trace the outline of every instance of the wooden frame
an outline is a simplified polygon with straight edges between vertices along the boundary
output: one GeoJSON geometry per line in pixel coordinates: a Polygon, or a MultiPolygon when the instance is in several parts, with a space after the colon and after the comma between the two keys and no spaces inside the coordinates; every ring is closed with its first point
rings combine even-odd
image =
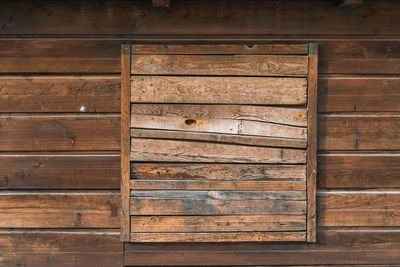
{"type": "MultiPolygon", "coordinates": [[[[225,45],[224,49],[224,53],[228,54],[242,54],[246,55],[259,54],[279,54],[284,55],[289,54],[300,54],[308,56],[308,67],[305,73],[308,81],[307,92],[307,142],[306,144],[308,152],[306,158],[306,235],[303,237],[286,234],[273,235],[269,234],[263,237],[258,236],[253,239],[249,239],[245,236],[242,238],[225,236],[223,241],[258,241],[299,241],[316,242],[316,176],[317,162],[316,158],[317,132],[317,81],[318,47],[316,44],[310,44],[302,47],[302,45],[280,45],[272,44],[263,46],[261,45],[255,47],[251,46],[229,45],[225,45]]],[[[121,166],[122,170],[121,189],[122,212],[121,213],[121,240],[125,242],[171,242],[172,239],[176,242],[192,239],[186,235],[178,238],[174,236],[171,240],[171,235],[158,235],[157,240],[153,239],[152,235],[147,235],[141,234],[142,238],[138,239],[134,237],[130,234],[131,221],[130,214],[132,207],[130,207],[130,194],[131,188],[135,188],[136,184],[131,182],[130,177],[131,172],[130,165],[130,151],[131,147],[130,136],[136,136],[141,137],[144,133],[140,131],[130,131],[131,124],[130,120],[131,112],[131,71],[132,57],[135,54],[147,55],[158,54],[185,54],[186,45],[171,46],[141,45],[135,46],[123,45],[122,50],[121,73],[122,73],[121,84],[121,166]]],[[[221,45],[191,45],[190,48],[192,52],[200,54],[218,54],[218,47],[221,45]]],[[[211,239],[213,236],[202,235],[202,239],[197,238],[195,242],[204,242],[221,241],[211,239]]],[[[280,146],[278,142],[274,146],[280,146]]],[[[140,67],[137,71],[141,72],[140,67]]]]}

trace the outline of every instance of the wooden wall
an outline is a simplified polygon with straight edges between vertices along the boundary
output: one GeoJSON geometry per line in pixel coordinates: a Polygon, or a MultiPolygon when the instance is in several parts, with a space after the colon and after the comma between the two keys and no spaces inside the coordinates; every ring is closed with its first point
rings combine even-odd
{"type": "Polygon", "coordinates": [[[359,8],[337,8],[332,0],[220,1],[172,0],[170,8],[154,8],[149,0],[134,1],[20,1],[0,3],[0,205],[0,266],[103,266],[140,265],[338,265],[395,265],[400,264],[400,17],[400,1],[367,1],[359,8]],[[130,244],[123,246],[119,241],[119,155],[120,45],[124,43],[229,43],[303,42],[316,41],[320,44],[319,81],[318,200],[317,244],[280,243],[276,244],[130,244]]]}

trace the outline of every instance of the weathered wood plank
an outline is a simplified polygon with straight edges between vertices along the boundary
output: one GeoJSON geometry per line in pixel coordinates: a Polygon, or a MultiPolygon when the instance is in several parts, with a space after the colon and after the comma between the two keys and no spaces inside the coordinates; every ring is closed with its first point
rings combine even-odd
{"type": "Polygon", "coordinates": [[[0,227],[3,228],[119,228],[119,216],[120,196],[119,192],[98,192],[94,191],[88,192],[83,191],[75,192],[6,192],[0,193],[0,227]]]}
{"type": "Polygon", "coordinates": [[[149,233],[174,232],[176,233],[183,232],[226,232],[243,231],[247,232],[258,231],[301,231],[306,229],[306,217],[303,215],[237,215],[233,216],[132,216],[131,221],[131,232],[142,233],[140,232],[149,233]]]}
{"type": "Polygon", "coordinates": [[[330,227],[333,226],[354,226],[383,227],[400,226],[400,192],[394,191],[338,191],[336,192],[319,192],[318,197],[318,225],[330,227]]]}
{"type": "Polygon", "coordinates": [[[318,158],[318,184],[320,188],[332,189],[335,188],[372,188],[400,188],[400,153],[386,153],[375,153],[327,154],[320,154],[318,158]]]}
{"type": "Polygon", "coordinates": [[[318,106],[319,112],[361,111],[369,111],[373,112],[386,111],[400,111],[400,93],[398,89],[400,86],[400,78],[396,77],[355,77],[323,77],[318,80],[318,90],[319,94],[318,101],[318,106]]]}
{"type": "Polygon", "coordinates": [[[163,105],[151,104],[133,104],[131,110],[131,127],[138,128],[203,132],[230,134],[265,136],[287,138],[306,139],[307,133],[306,125],[307,113],[306,109],[298,108],[287,108],[252,106],[226,105],[191,105],[167,104],[163,105]]]}
{"type": "Polygon", "coordinates": [[[304,76],[307,74],[308,62],[308,57],[304,56],[257,55],[166,55],[133,55],[131,61],[131,73],[135,75],[138,74],[157,75],[168,74],[191,75],[239,75],[262,76],[304,76]]]}
{"type": "Polygon", "coordinates": [[[181,103],[224,104],[245,104],[278,105],[305,105],[307,94],[306,90],[307,86],[307,80],[303,78],[237,77],[184,77],[162,76],[147,76],[139,77],[133,76],[131,79],[131,85],[132,91],[131,98],[131,102],[157,103],[181,103]]]}
{"type": "Polygon", "coordinates": [[[163,163],[159,164],[151,163],[131,163],[131,179],[180,180],[236,180],[244,181],[249,180],[272,180],[270,181],[288,179],[292,180],[299,179],[304,180],[306,177],[306,170],[305,165],[278,165],[270,164],[266,165],[254,164],[198,164],[183,164],[163,163]]]}
{"type": "Polygon", "coordinates": [[[275,147],[298,148],[307,148],[307,140],[305,139],[284,138],[272,137],[258,136],[254,136],[231,134],[211,133],[182,131],[168,130],[146,129],[139,129],[135,128],[130,130],[131,137],[143,138],[181,140],[204,141],[221,143],[236,144],[259,146],[275,147]]]}
{"type": "Polygon", "coordinates": [[[228,162],[237,163],[296,163],[305,164],[306,151],[297,149],[268,148],[266,147],[256,147],[237,145],[206,143],[183,141],[176,141],[152,139],[139,139],[133,138],[131,141],[131,161],[153,161],[176,162],[201,162],[224,163],[228,162]]]}
{"type": "Polygon", "coordinates": [[[130,186],[131,190],[237,190],[246,191],[244,190],[253,191],[302,191],[306,189],[306,184],[305,180],[273,181],[215,181],[193,180],[130,180],[130,186]]]}
{"type": "Polygon", "coordinates": [[[339,114],[333,114],[329,115],[319,115],[318,140],[318,149],[323,150],[400,150],[400,115],[388,115],[380,114],[376,115],[350,114],[343,115],[339,114]]]}
{"type": "Polygon", "coordinates": [[[305,241],[305,232],[263,232],[229,233],[221,233],[216,233],[131,233],[131,240],[134,242],[240,242],[263,241],[305,241]]]}
{"type": "Polygon", "coordinates": [[[90,267],[96,266],[103,267],[119,266],[122,264],[123,252],[123,245],[119,240],[119,233],[115,230],[106,230],[102,229],[94,230],[81,230],[4,230],[0,231],[0,250],[2,254],[0,258],[0,266],[19,266],[46,267],[50,266],[69,267],[75,266],[90,267]]]}
{"type": "Polygon", "coordinates": [[[0,188],[5,189],[119,189],[120,177],[120,158],[119,154],[111,153],[32,153],[2,153],[0,157],[0,188]]]}
{"type": "Polygon", "coordinates": [[[119,112],[120,83],[119,78],[112,76],[31,76],[27,77],[13,76],[0,76],[0,99],[2,104],[0,106],[0,112],[119,112]]]}
{"type": "Polygon", "coordinates": [[[132,54],[219,54],[272,54],[295,55],[304,55],[308,53],[308,44],[280,44],[238,45],[221,44],[217,45],[212,44],[192,45],[189,44],[185,45],[174,44],[156,45],[139,44],[137,45],[132,45],[132,54]]]}
{"type": "Polygon", "coordinates": [[[282,243],[264,242],[242,243],[238,242],[229,244],[219,243],[212,244],[208,243],[181,243],[159,244],[133,243],[125,244],[124,263],[130,265],[153,266],[161,262],[167,266],[185,266],[189,265],[204,266],[226,265],[231,266],[251,266],[282,265],[286,266],[313,265],[336,265],[343,266],[349,263],[363,266],[374,264],[389,264],[397,265],[400,252],[400,231],[395,229],[376,229],[356,230],[331,229],[317,231],[317,243],[298,243],[286,242],[282,243]]]}
{"type": "Polygon", "coordinates": [[[120,150],[120,144],[119,135],[120,129],[120,115],[82,115],[75,114],[71,115],[67,114],[53,115],[9,115],[5,114],[0,116],[0,146],[0,151],[40,151],[91,150],[120,150]]]}

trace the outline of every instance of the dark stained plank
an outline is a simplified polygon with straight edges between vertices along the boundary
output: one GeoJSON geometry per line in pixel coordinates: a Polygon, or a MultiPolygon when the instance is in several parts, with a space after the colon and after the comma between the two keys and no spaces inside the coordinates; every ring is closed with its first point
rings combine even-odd
{"type": "Polygon", "coordinates": [[[327,230],[318,230],[316,243],[298,243],[288,242],[280,243],[266,242],[242,243],[238,242],[229,244],[219,243],[206,243],[202,244],[196,243],[147,244],[133,243],[125,244],[124,262],[128,265],[155,266],[161,262],[165,266],[186,266],[190,265],[203,266],[225,265],[230,266],[262,266],[281,265],[285,266],[314,265],[335,265],[344,266],[349,263],[364,266],[374,264],[389,264],[397,265],[400,252],[400,231],[395,229],[369,230],[352,230],[331,229],[327,230]]]}
{"type": "Polygon", "coordinates": [[[355,188],[400,188],[400,153],[383,153],[369,153],[333,154],[320,154],[318,158],[318,182],[319,188],[323,188],[327,189],[332,188],[355,188]]]}
{"type": "Polygon", "coordinates": [[[113,153],[24,153],[2,153],[0,159],[0,188],[5,189],[119,189],[120,177],[120,158],[119,154],[113,153]]]}
{"type": "Polygon", "coordinates": [[[141,233],[182,232],[218,232],[222,231],[226,232],[233,231],[246,231],[250,232],[255,231],[301,231],[306,229],[306,217],[303,215],[237,215],[235,216],[132,216],[131,221],[131,232],[141,233]]]}
{"type": "Polygon", "coordinates": [[[308,59],[306,56],[257,55],[256,55],[133,55],[131,61],[131,74],[138,74],[157,75],[168,74],[191,75],[229,75],[270,76],[303,76],[307,75],[308,59]]]}
{"type": "Polygon", "coordinates": [[[329,227],[334,226],[361,226],[376,227],[389,227],[400,226],[400,192],[396,191],[339,191],[335,192],[319,192],[317,204],[318,208],[318,226],[325,226],[329,227]]]}
{"type": "Polygon", "coordinates": [[[306,78],[290,78],[234,77],[193,77],[153,76],[139,77],[133,76],[131,80],[132,91],[131,102],[158,103],[181,103],[240,104],[283,105],[304,105],[306,102],[307,92],[306,94],[307,82],[306,78]]]}
{"type": "Polygon", "coordinates": [[[183,141],[174,141],[154,139],[139,139],[133,138],[131,141],[131,161],[154,161],[177,162],[201,162],[224,163],[228,162],[237,163],[300,163],[305,164],[306,150],[257,147],[223,144],[206,143],[183,141]]]}
{"type": "Polygon", "coordinates": [[[153,104],[132,104],[131,127],[137,128],[186,131],[202,132],[243,135],[268,136],[271,137],[305,139],[307,135],[307,111],[303,108],[289,108],[275,107],[253,106],[227,105],[207,105],[153,104]]]}
{"type": "Polygon", "coordinates": [[[41,35],[53,34],[57,35],[70,34],[80,35],[85,34],[103,35],[107,34],[119,36],[124,35],[146,35],[154,34],[165,35],[191,35],[195,34],[212,35],[237,35],[242,34],[269,35],[275,38],[291,36],[292,38],[317,35],[340,36],[347,35],[352,37],[363,36],[399,36],[398,25],[392,22],[397,20],[400,8],[400,4],[396,1],[367,1],[355,10],[343,9],[336,6],[335,1],[301,1],[293,0],[282,2],[276,2],[222,1],[215,1],[211,10],[208,2],[193,0],[182,2],[171,2],[171,6],[167,8],[153,8],[151,1],[133,1],[89,2],[78,2],[72,6],[66,2],[51,1],[45,5],[36,2],[26,1],[21,3],[9,2],[3,2],[0,7],[2,20],[1,34],[29,34],[33,33],[41,35]],[[315,17],[318,13],[318,24],[315,17]]]}
{"type": "Polygon", "coordinates": [[[0,140],[1,138],[0,151],[40,151],[91,150],[120,150],[120,144],[119,135],[120,129],[120,115],[94,115],[62,114],[58,115],[54,114],[50,115],[9,115],[5,114],[0,116],[0,140]]]}
{"type": "Polygon", "coordinates": [[[179,140],[192,140],[213,142],[220,143],[237,144],[259,146],[276,147],[299,148],[307,148],[307,139],[283,138],[276,137],[254,136],[244,135],[215,133],[195,132],[182,131],[168,130],[146,129],[139,129],[135,128],[130,130],[131,137],[144,138],[166,139],[179,140]]]}
{"type": "Polygon", "coordinates": [[[126,242],[130,240],[129,232],[130,222],[129,211],[130,207],[129,198],[130,186],[129,182],[130,178],[130,116],[131,118],[130,109],[130,70],[131,66],[130,57],[130,45],[123,45],[121,48],[121,124],[120,128],[121,140],[121,240],[126,242]]]}
{"type": "Polygon", "coordinates": [[[263,54],[304,55],[308,53],[308,44],[265,44],[255,45],[251,44],[245,45],[232,45],[224,44],[216,45],[212,44],[192,45],[178,45],[174,44],[170,45],[153,45],[140,44],[136,45],[132,45],[132,54],[263,54]]]}
{"type": "Polygon", "coordinates": [[[306,176],[306,170],[305,165],[296,165],[250,164],[195,164],[153,163],[131,163],[131,179],[178,180],[219,180],[223,181],[236,180],[244,181],[249,180],[268,180],[272,181],[288,179],[292,180],[299,179],[304,180],[306,176]]]}
{"type": "Polygon", "coordinates": [[[344,115],[336,114],[319,116],[318,137],[318,149],[323,150],[400,150],[400,144],[400,115],[380,114],[368,114],[364,115],[360,114],[346,114],[344,115]]]}
{"type": "Polygon", "coordinates": [[[0,250],[3,254],[0,258],[0,266],[25,266],[40,267],[49,266],[70,267],[74,266],[91,267],[95,266],[104,267],[110,267],[121,266],[123,257],[123,245],[119,240],[119,233],[115,230],[106,230],[102,229],[96,230],[29,230],[3,230],[0,233],[0,250]]]}
{"type": "Polygon", "coordinates": [[[0,106],[0,112],[119,112],[120,100],[120,83],[119,78],[112,76],[27,76],[0,76],[0,99],[2,104],[0,106]]]}
{"type": "Polygon", "coordinates": [[[282,181],[215,181],[193,180],[178,180],[180,181],[172,180],[130,180],[130,186],[131,190],[237,190],[246,191],[244,190],[253,191],[300,191],[306,189],[306,180],[282,181]]]}
{"type": "Polygon", "coordinates": [[[400,111],[400,93],[398,89],[400,86],[400,78],[396,77],[323,77],[318,80],[318,90],[319,94],[318,101],[318,106],[319,112],[330,112],[353,111],[369,111],[373,112],[386,111],[400,111]]]}
{"type": "Polygon", "coordinates": [[[217,233],[131,233],[131,238],[132,242],[247,242],[262,241],[266,242],[279,241],[305,241],[305,232],[254,232],[224,233],[219,232],[217,233]]]}
{"type": "Polygon", "coordinates": [[[119,192],[76,191],[60,192],[40,192],[42,191],[26,192],[5,191],[0,193],[0,227],[3,228],[119,228],[119,218],[120,196],[119,192]]]}

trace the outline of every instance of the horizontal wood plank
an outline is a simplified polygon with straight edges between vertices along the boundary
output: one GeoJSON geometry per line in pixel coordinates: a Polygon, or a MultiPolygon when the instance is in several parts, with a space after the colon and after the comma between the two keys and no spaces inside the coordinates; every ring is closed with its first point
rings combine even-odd
{"type": "Polygon", "coordinates": [[[75,192],[9,192],[5,191],[0,194],[0,228],[119,228],[119,216],[120,194],[116,192],[98,192],[94,191],[88,192],[81,191],[75,192]]]}
{"type": "Polygon", "coordinates": [[[302,56],[258,55],[191,55],[132,55],[131,64],[131,73],[135,75],[139,74],[154,75],[176,74],[183,75],[238,75],[261,76],[306,76],[308,65],[308,56],[302,56]]]}
{"type": "Polygon", "coordinates": [[[181,45],[177,44],[167,45],[153,45],[140,44],[131,46],[132,54],[266,54],[303,55],[308,54],[308,44],[271,44],[249,45],[235,45],[223,44],[215,45],[211,44],[193,45],[181,45]]]}
{"type": "Polygon", "coordinates": [[[131,232],[140,233],[156,233],[171,232],[175,233],[184,232],[217,232],[242,231],[249,232],[258,231],[262,232],[269,231],[304,231],[306,226],[306,217],[303,215],[238,215],[234,216],[131,216],[131,232]]]}
{"type": "Polygon", "coordinates": [[[305,232],[253,232],[249,233],[247,232],[245,233],[131,233],[131,241],[134,242],[247,242],[262,241],[266,242],[279,241],[305,241],[305,232]]]}
{"type": "Polygon", "coordinates": [[[306,124],[307,110],[299,108],[287,108],[231,105],[171,105],[167,104],[163,105],[151,104],[136,104],[132,106],[131,127],[137,128],[185,131],[217,133],[227,134],[248,135],[263,136],[285,138],[306,139],[307,133],[306,124]]]}
{"type": "Polygon", "coordinates": [[[102,267],[121,266],[123,257],[123,245],[119,240],[119,232],[115,230],[100,229],[96,230],[33,230],[3,230],[0,233],[0,250],[3,254],[0,258],[0,266],[15,266],[22,265],[36,267],[52,266],[67,267],[77,266],[88,267],[98,266],[102,267]]]}
{"type": "Polygon", "coordinates": [[[340,115],[333,114],[331,115],[320,115],[318,123],[318,149],[323,150],[399,150],[400,148],[400,124],[400,115],[377,115],[373,114],[369,115],[359,114],[348,114],[340,115]]]}
{"type": "Polygon", "coordinates": [[[306,96],[307,80],[303,78],[237,77],[184,77],[162,76],[145,76],[141,77],[133,76],[131,79],[131,89],[132,87],[131,101],[137,103],[181,103],[226,104],[247,104],[270,105],[304,105],[306,102],[306,96]]]}
{"type": "Polygon", "coordinates": [[[278,165],[270,164],[266,165],[256,164],[198,164],[187,164],[183,163],[179,164],[169,163],[131,163],[131,179],[180,180],[234,180],[244,181],[249,180],[272,180],[270,181],[289,179],[305,179],[306,175],[305,165],[278,165]]]}
{"type": "Polygon", "coordinates": [[[130,190],[225,190],[258,191],[301,191],[306,189],[305,180],[279,181],[215,181],[193,180],[155,180],[130,180],[130,190]]]}
{"type": "Polygon", "coordinates": [[[113,153],[36,153],[2,153],[0,159],[0,188],[5,189],[119,189],[120,177],[120,158],[119,154],[113,153]]]}
{"type": "Polygon", "coordinates": [[[140,139],[132,138],[131,143],[131,161],[145,161],[184,162],[201,162],[224,163],[230,162],[235,163],[286,163],[305,164],[306,150],[260,147],[256,147],[237,145],[206,143],[183,141],[176,141],[152,139],[140,139]]]}
{"type": "Polygon", "coordinates": [[[120,127],[120,115],[82,115],[74,114],[70,115],[66,114],[54,115],[9,115],[5,114],[0,116],[0,138],[2,141],[0,144],[0,151],[40,151],[91,150],[120,150],[120,144],[119,135],[120,127]]]}
{"type": "Polygon", "coordinates": [[[0,76],[0,99],[2,103],[0,106],[0,112],[119,112],[120,84],[119,78],[110,76],[32,76],[28,77],[10,76],[0,76]]]}

